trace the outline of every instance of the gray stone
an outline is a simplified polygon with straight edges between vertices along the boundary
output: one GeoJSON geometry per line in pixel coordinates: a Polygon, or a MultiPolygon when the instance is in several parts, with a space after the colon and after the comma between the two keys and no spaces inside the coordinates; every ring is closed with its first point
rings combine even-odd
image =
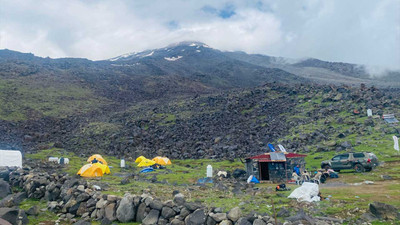
{"type": "Polygon", "coordinates": [[[185,219],[185,224],[188,225],[203,225],[206,221],[207,216],[205,210],[206,209],[197,209],[197,210],[192,213],[193,214],[188,215],[185,219]]]}
{"type": "Polygon", "coordinates": [[[181,220],[177,219],[173,219],[171,222],[171,225],[185,225],[185,223],[181,220]]]}
{"type": "Polygon", "coordinates": [[[78,202],[82,202],[87,201],[90,197],[87,193],[83,193],[81,194],[76,197],[76,201],[78,202]]]}
{"type": "Polygon", "coordinates": [[[81,202],[78,209],[77,208],[76,215],[81,216],[85,213],[88,212],[87,203],[85,202],[81,202]]]}
{"type": "Polygon", "coordinates": [[[256,219],[253,221],[253,225],[267,225],[267,223],[266,223],[261,219],[256,219]]]}
{"type": "Polygon", "coordinates": [[[104,207],[107,203],[107,201],[102,198],[96,203],[96,207],[97,209],[104,208],[104,207]]]}
{"type": "Polygon", "coordinates": [[[58,207],[58,203],[55,201],[51,201],[53,202],[48,202],[47,206],[48,206],[49,211],[53,212],[56,211],[57,207],[58,207]]]}
{"type": "Polygon", "coordinates": [[[12,224],[22,224],[24,225],[29,223],[28,219],[24,211],[14,208],[0,208],[0,218],[5,220],[12,224]]]}
{"type": "Polygon", "coordinates": [[[117,198],[117,196],[113,195],[108,195],[107,197],[107,201],[110,202],[116,202],[117,198]]]}
{"type": "Polygon", "coordinates": [[[26,211],[26,214],[36,216],[39,214],[40,210],[39,206],[37,205],[35,205],[33,206],[26,211]]]}
{"type": "Polygon", "coordinates": [[[370,203],[369,208],[371,213],[375,216],[380,219],[389,220],[400,220],[400,210],[395,207],[394,206],[379,202],[372,202],[374,203],[370,203]]]}
{"type": "Polygon", "coordinates": [[[191,211],[195,211],[197,209],[201,207],[202,206],[198,204],[193,202],[188,202],[184,204],[185,207],[191,211]]]}
{"type": "Polygon", "coordinates": [[[236,225],[252,225],[252,223],[251,223],[245,218],[239,218],[235,224],[236,225]]]}
{"type": "Polygon", "coordinates": [[[146,205],[145,203],[141,203],[138,207],[137,213],[136,216],[136,222],[142,222],[142,221],[146,216],[146,205]]]}
{"type": "Polygon", "coordinates": [[[142,224],[145,225],[152,225],[157,224],[159,217],[160,211],[155,209],[152,209],[147,216],[143,219],[142,224]]]}
{"type": "Polygon", "coordinates": [[[213,218],[209,217],[207,217],[206,221],[206,225],[216,225],[217,223],[213,218]]]}
{"type": "Polygon", "coordinates": [[[1,199],[12,193],[11,190],[9,183],[5,181],[2,179],[0,179],[0,199],[1,199]]]}
{"type": "Polygon", "coordinates": [[[175,195],[173,201],[178,205],[183,205],[185,202],[185,198],[183,194],[179,193],[175,195]]]}
{"type": "Polygon", "coordinates": [[[224,220],[220,222],[219,225],[233,225],[232,221],[228,220],[224,220]]]}
{"type": "Polygon", "coordinates": [[[111,225],[112,224],[112,220],[111,222],[108,218],[104,218],[101,220],[101,224],[99,225],[111,225]]]}
{"type": "Polygon", "coordinates": [[[209,216],[213,218],[216,222],[220,222],[227,219],[227,217],[226,213],[210,213],[209,216]]]}
{"type": "Polygon", "coordinates": [[[10,208],[14,206],[18,206],[27,196],[25,192],[19,192],[21,193],[11,194],[6,197],[0,201],[0,207],[8,207],[10,208]]]}
{"type": "Polygon", "coordinates": [[[176,215],[176,213],[172,208],[165,206],[162,209],[161,213],[162,217],[166,218],[167,219],[168,219],[176,215]]]}
{"type": "Polygon", "coordinates": [[[76,222],[72,225],[91,225],[91,223],[87,221],[83,220],[80,220],[76,222]]]}
{"type": "Polygon", "coordinates": [[[96,206],[96,200],[92,198],[90,198],[87,202],[87,204],[86,204],[88,208],[90,208],[94,206],[96,206]]]}
{"type": "Polygon", "coordinates": [[[133,202],[133,197],[129,195],[125,195],[127,196],[123,197],[116,212],[116,216],[119,221],[125,223],[131,221],[135,218],[135,212],[133,202]]]}
{"type": "Polygon", "coordinates": [[[227,217],[234,222],[235,222],[241,217],[242,213],[239,207],[234,207],[236,208],[231,209],[228,214],[227,217]]]}
{"type": "Polygon", "coordinates": [[[374,221],[379,219],[372,214],[373,213],[368,212],[366,213],[363,214],[363,216],[362,214],[360,218],[367,221],[374,221]]]}
{"type": "Polygon", "coordinates": [[[83,192],[85,191],[85,189],[84,185],[78,185],[77,190],[83,192]]]}
{"type": "Polygon", "coordinates": [[[157,210],[161,210],[163,207],[163,203],[161,201],[157,200],[153,200],[150,204],[150,207],[157,210]]]}
{"type": "Polygon", "coordinates": [[[180,212],[180,216],[182,216],[184,218],[190,214],[190,212],[187,208],[183,207],[185,208],[182,208],[180,212]]]}
{"type": "Polygon", "coordinates": [[[116,220],[115,209],[116,203],[112,203],[108,205],[107,205],[105,209],[105,217],[111,221],[112,221],[116,220]]]}

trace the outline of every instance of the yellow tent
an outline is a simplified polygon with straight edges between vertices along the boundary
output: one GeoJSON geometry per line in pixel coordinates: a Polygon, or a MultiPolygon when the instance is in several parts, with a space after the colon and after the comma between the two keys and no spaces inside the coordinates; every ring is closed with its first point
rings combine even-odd
{"type": "MultiPolygon", "coordinates": [[[[101,166],[106,166],[108,169],[108,166],[100,164],[101,163],[95,163],[93,164],[87,164],[81,167],[81,169],[76,173],[79,175],[83,177],[102,177],[104,173],[103,170],[105,168],[101,166]]],[[[109,173],[109,168],[108,171],[109,173]]]]}
{"type": "Polygon", "coordinates": [[[135,163],[140,163],[142,160],[147,159],[143,156],[139,156],[135,161],[135,163]]]}
{"type": "Polygon", "coordinates": [[[99,154],[95,154],[91,156],[90,156],[87,161],[87,162],[91,162],[90,163],[95,159],[99,162],[100,162],[105,165],[107,165],[107,163],[104,158],[100,155],[99,154]]]}
{"type": "Polygon", "coordinates": [[[110,174],[110,167],[109,169],[108,165],[106,165],[99,163],[95,163],[95,165],[101,168],[104,175],[105,174],[110,174]]]}
{"type": "Polygon", "coordinates": [[[137,166],[140,167],[145,167],[153,165],[156,163],[155,161],[147,159],[142,160],[137,166]]]}
{"type": "Polygon", "coordinates": [[[158,156],[152,159],[152,160],[156,162],[157,164],[164,165],[164,166],[167,165],[171,165],[171,162],[169,158],[165,157],[158,156]]]}

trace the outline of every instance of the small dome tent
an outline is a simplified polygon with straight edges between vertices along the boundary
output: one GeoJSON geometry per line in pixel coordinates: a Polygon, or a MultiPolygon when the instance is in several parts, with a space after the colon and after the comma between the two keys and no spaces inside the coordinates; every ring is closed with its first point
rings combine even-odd
{"type": "Polygon", "coordinates": [[[107,165],[107,163],[105,159],[100,155],[99,154],[95,154],[91,156],[90,156],[87,161],[87,162],[91,163],[95,163],[98,162],[102,164],[107,165]]]}
{"type": "Polygon", "coordinates": [[[110,172],[110,171],[107,165],[104,165],[100,163],[95,163],[93,164],[87,164],[81,167],[81,169],[76,173],[79,175],[83,177],[101,177],[105,174],[109,174],[110,172]]]}
{"type": "Polygon", "coordinates": [[[143,156],[138,156],[140,157],[136,158],[135,163],[140,163],[141,161],[147,159],[143,156]]]}
{"type": "Polygon", "coordinates": [[[165,166],[166,165],[171,165],[171,162],[169,158],[165,157],[158,156],[152,159],[152,160],[156,162],[157,164],[165,166]]]}

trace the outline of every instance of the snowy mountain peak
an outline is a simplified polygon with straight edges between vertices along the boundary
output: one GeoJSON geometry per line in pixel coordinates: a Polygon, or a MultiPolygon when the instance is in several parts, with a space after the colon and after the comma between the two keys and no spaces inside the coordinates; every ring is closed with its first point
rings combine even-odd
{"type": "Polygon", "coordinates": [[[200,42],[192,41],[181,41],[183,42],[174,43],[167,46],[167,48],[180,47],[184,47],[186,46],[191,47],[203,47],[210,48],[209,46],[204,43],[200,42]]]}

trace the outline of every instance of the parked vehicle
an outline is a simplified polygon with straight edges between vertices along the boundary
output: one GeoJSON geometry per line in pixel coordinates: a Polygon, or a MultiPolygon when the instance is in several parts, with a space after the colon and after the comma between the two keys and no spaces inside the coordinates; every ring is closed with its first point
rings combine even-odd
{"type": "Polygon", "coordinates": [[[321,168],[326,169],[330,169],[330,168],[338,172],[341,170],[346,169],[353,169],[357,172],[362,172],[366,171],[368,172],[375,168],[379,163],[378,159],[375,154],[366,152],[362,152],[358,153],[347,153],[334,156],[331,160],[327,160],[322,162],[321,164],[321,168]]]}

